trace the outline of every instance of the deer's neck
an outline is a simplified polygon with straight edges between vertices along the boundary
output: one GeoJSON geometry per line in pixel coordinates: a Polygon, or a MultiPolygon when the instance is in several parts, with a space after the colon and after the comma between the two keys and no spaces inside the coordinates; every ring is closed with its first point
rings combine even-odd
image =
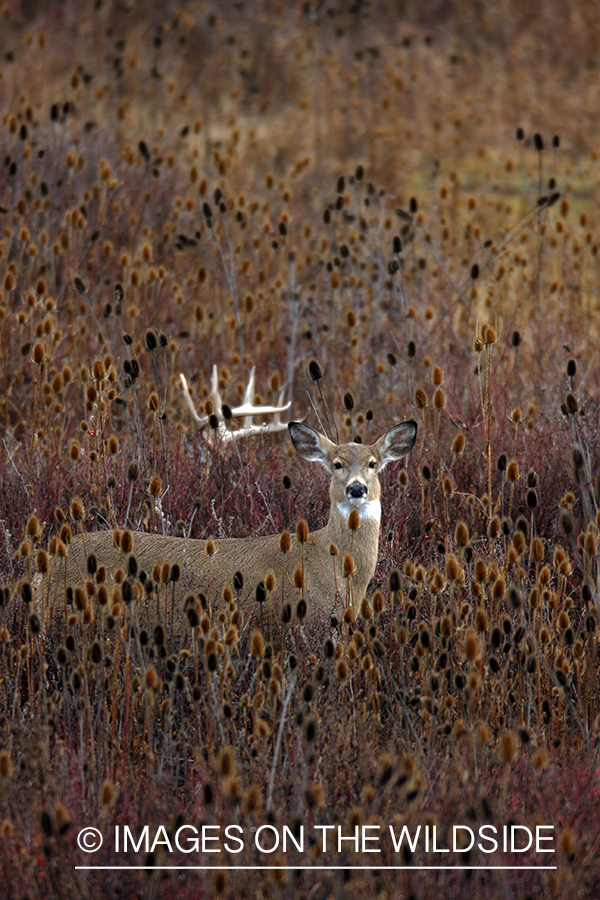
{"type": "Polygon", "coordinates": [[[354,571],[352,579],[352,594],[360,603],[375,572],[378,554],[381,506],[379,500],[365,501],[359,508],[346,501],[332,504],[329,520],[322,532],[324,550],[328,554],[330,544],[334,543],[338,549],[337,563],[338,573],[338,587],[345,592],[340,576],[344,558],[347,554],[351,554],[354,564],[354,571]],[[348,527],[348,516],[353,507],[358,509],[360,518],[360,525],[357,531],[351,531],[348,527]]]}
{"type": "Polygon", "coordinates": [[[378,549],[381,509],[380,500],[370,500],[363,503],[360,508],[354,506],[347,501],[332,504],[329,521],[323,530],[327,551],[330,543],[335,543],[342,559],[345,553],[351,553],[356,566],[368,577],[367,582],[371,578],[376,565],[378,549]],[[358,530],[353,532],[348,527],[348,517],[352,508],[357,508],[360,516],[360,525],[358,530]]]}
{"type": "MultiPolygon", "coordinates": [[[[343,524],[347,526],[347,521],[351,511],[355,508],[358,509],[361,525],[375,523],[379,529],[381,517],[381,503],[379,499],[364,501],[360,507],[357,507],[349,501],[343,501],[336,503],[337,511],[343,520],[343,524]]],[[[333,509],[331,515],[334,515],[333,509]]]]}

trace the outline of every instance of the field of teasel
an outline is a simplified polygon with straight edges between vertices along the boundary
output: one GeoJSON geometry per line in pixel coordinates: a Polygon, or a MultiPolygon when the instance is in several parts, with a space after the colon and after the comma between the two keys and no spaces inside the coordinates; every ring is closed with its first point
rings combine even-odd
{"type": "Polygon", "coordinates": [[[355,4],[243,2],[146,5],[66,2],[56,6],[0,1],[0,461],[0,895],[8,898],[119,897],[413,897],[589,898],[600,892],[600,620],[599,298],[597,63],[600,17],[593,6],[551,0],[538,12],[520,4],[355,4]],[[265,573],[265,592],[240,606],[233,577],[227,603],[200,596],[187,603],[185,634],[175,634],[168,614],[181,572],[171,559],[140,577],[135,532],[163,534],[218,539],[315,531],[328,521],[328,480],[320,469],[296,458],[287,431],[229,440],[255,366],[254,405],[292,405],[277,421],[301,420],[343,442],[372,443],[394,424],[413,418],[419,429],[411,455],[381,473],[381,528],[377,571],[365,597],[352,593],[353,560],[346,560],[336,615],[315,621],[302,596],[303,571],[282,603],[279,571],[265,573]],[[117,534],[123,557],[118,577],[91,554],[78,590],[49,595],[50,570],[77,537],[101,530],[117,534]],[[202,428],[192,418],[179,374],[185,376],[202,428]],[[516,849],[503,836],[519,826],[516,849]]]}

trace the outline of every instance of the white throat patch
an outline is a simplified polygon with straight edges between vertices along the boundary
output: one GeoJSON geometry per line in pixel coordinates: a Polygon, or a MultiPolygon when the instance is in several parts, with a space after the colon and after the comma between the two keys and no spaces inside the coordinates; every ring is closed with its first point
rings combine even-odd
{"type": "Polygon", "coordinates": [[[380,522],[381,518],[381,504],[380,500],[358,500],[356,503],[347,500],[337,503],[337,507],[342,516],[347,519],[352,510],[357,510],[361,520],[366,520],[380,522]]]}

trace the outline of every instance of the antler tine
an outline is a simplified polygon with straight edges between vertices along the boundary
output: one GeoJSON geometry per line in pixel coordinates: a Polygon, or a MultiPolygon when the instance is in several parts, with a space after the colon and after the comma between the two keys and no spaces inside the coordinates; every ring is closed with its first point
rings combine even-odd
{"type": "Polygon", "coordinates": [[[213,403],[214,411],[220,420],[223,420],[222,411],[222,407],[223,403],[221,397],[218,384],[218,369],[216,364],[214,364],[212,372],[211,389],[211,399],[213,403]]]}
{"type": "MultiPolygon", "coordinates": [[[[232,411],[232,415],[238,417],[242,416],[238,409],[252,409],[255,392],[255,366],[253,366],[251,370],[247,386],[241,407],[235,408],[236,412],[232,411]]],[[[244,419],[243,428],[252,425],[252,413],[249,413],[244,419]]]]}
{"type": "Polygon", "coordinates": [[[205,427],[209,420],[208,416],[200,417],[196,411],[188,387],[187,382],[183,373],[179,373],[185,400],[194,421],[201,427],[205,427]]]}
{"type": "Polygon", "coordinates": [[[255,371],[256,367],[254,365],[251,370],[247,387],[244,396],[243,405],[247,404],[252,405],[255,394],[255,371]]]}
{"type": "MultiPolygon", "coordinates": [[[[287,386],[284,386],[279,395],[277,411],[275,414],[273,421],[273,426],[281,426],[281,427],[273,430],[285,430],[288,426],[288,422],[282,423],[281,420],[281,413],[291,406],[291,401],[282,406],[287,386]]],[[[306,416],[304,416],[300,419],[296,419],[297,422],[302,422],[306,416]]]]}

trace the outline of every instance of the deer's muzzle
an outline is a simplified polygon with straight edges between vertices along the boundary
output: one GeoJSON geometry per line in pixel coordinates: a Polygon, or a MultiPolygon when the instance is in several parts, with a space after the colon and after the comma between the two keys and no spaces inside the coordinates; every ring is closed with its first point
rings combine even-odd
{"type": "Polygon", "coordinates": [[[362,499],[366,497],[368,493],[368,489],[366,485],[359,481],[354,481],[347,486],[346,491],[346,495],[348,499],[362,499]]]}

